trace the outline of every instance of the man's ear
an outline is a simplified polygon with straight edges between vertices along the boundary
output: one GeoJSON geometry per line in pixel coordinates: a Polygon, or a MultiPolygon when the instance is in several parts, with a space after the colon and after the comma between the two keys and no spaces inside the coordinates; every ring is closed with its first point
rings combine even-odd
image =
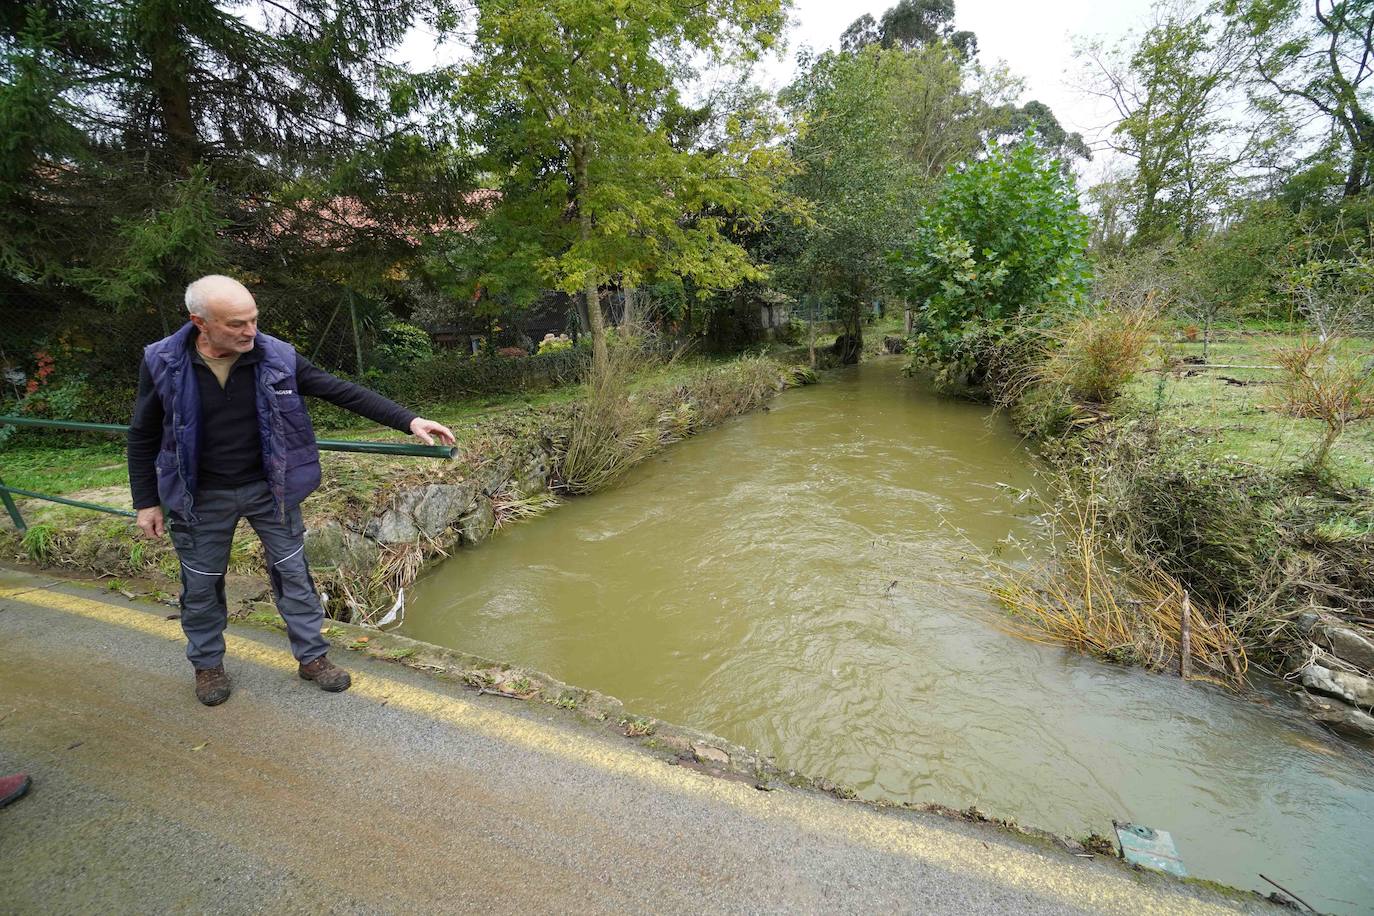
{"type": "Polygon", "coordinates": [[[191,314],[189,316],[190,321],[195,325],[198,330],[204,332],[206,328],[206,321],[202,316],[191,314]]]}

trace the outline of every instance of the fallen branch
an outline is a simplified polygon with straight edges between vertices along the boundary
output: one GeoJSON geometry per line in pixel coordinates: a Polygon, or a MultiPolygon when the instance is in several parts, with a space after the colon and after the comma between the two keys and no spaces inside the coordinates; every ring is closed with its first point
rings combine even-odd
{"type": "Polygon", "coordinates": [[[1146,371],[1161,372],[1170,372],[1176,369],[1201,370],[1221,369],[1234,370],[1260,370],[1279,371],[1284,367],[1271,365],[1223,364],[1199,363],[1183,363],[1176,366],[1151,367],[1146,371]]]}
{"type": "Polygon", "coordinates": [[[1308,911],[1315,913],[1319,912],[1304,900],[1292,892],[1260,873],[1258,876],[1294,900],[1306,907],[1308,911]]]}

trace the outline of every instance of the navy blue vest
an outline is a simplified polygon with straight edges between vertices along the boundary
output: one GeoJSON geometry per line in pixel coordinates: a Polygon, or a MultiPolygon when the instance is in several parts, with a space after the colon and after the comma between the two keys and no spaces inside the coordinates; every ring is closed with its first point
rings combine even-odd
{"type": "MultiPolygon", "coordinates": [[[[303,501],[320,484],[320,467],[315,435],[297,383],[295,349],[289,344],[259,331],[254,342],[263,355],[256,368],[256,408],[262,448],[263,467],[280,516],[303,501]]],[[[155,462],[159,497],[167,510],[192,520],[200,455],[200,426],[202,419],[198,385],[194,377],[190,351],[196,330],[190,321],[174,334],[146,347],[144,357],[156,392],[164,407],[161,448],[155,462]]]]}

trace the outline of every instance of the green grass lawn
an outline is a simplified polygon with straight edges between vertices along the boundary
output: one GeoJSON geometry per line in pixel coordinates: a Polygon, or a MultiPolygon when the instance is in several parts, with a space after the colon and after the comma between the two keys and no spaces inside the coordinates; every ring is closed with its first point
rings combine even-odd
{"type": "Polygon", "coordinates": [[[93,433],[91,444],[65,446],[29,445],[8,448],[0,447],[0,476],[10,486],[58,495],[123,483],[127,484],[125,445],[122,439],[114,440],[93,433]]]}
{"type": "MultiPolygon", "coordinates": [[[[1319,420],[1291,418],[1273,407],[1278,399],[1274,384],[1280,373],[1267,369],[1191,369],[1185,365],[1182,374],[1166,374],[1160,390],[1160,373],[1145,372],[1132,383],[1126,395],[1139,409],[1152,409],[1158,399],[1163,419],[1190,431],[1219,460],[1249,464],[1276,470],[1300,469],[1326,429],[1319,420]],[[1223,377],[1249,383],[1239,386],[1223,377]]],[[[1374,418],[1350,423],[1329,457],[1330,472],[1340,480],[1363,487],[1374,486],[1374,418]]],[[[1296,336],[1226,330],[1209,347],[1208,362],[1213,365],[1244,366],[1274,366],[1274,350],[1296,342],[1296,336]]],[[[1363,361],[1374,354],[1374,339],[1344,340],[1339,356],[1363,361]]],[[[1176,357],[1201,357],[1203,343],[1169,339],[1163,344],[1176,357]]]]}

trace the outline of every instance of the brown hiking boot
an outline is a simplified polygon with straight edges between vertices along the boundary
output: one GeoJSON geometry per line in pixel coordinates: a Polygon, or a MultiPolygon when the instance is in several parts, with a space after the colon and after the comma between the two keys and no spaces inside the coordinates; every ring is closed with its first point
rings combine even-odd
{"type": "Polygon", "coordinates": [[[230,681],[224,669],[223,664],[212,668],[195,670],[196,686],[195,690],[197,699],[203,704],[209,706],[219,705],[229,698],[231,691],[230,681]]]}
{"type": "Polygon", "coordinates": [[[329,692],[340,692],[348,689],[351,683],[351,678],[347,671],[336,666],[329,662],[326,656],[320,656],[312,661],[299,666],[298,673],[302,679],[313,681],[322,689],[329,692]]]}
{"type": "Polygon", "coordinates": [[[15,774],[7,776],[0,777],[0,807],[3,807],[24,796],[28,791],[31,785],[31,778],[26,774],[15,774]]]}

